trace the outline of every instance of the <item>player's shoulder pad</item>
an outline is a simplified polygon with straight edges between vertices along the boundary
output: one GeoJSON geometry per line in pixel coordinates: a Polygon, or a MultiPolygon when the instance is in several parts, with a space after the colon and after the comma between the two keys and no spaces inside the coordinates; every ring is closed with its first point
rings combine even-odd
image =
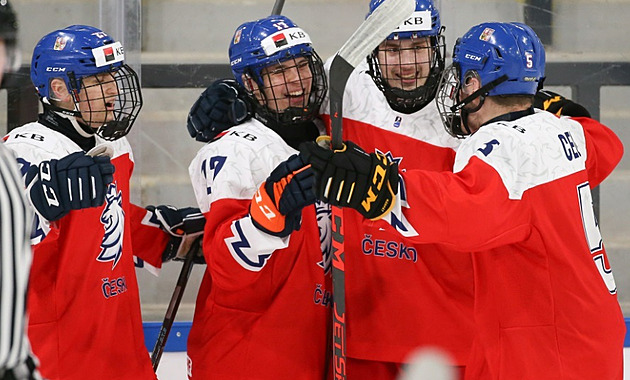
{"type": "Polygon", "coordinates": [[[14,150],[16,157],[26,159],[29,163],[40,162],[44,160],[60,158],[77,151],[77,145],[61,134],[51,129],[36,122],[32,122],[12,130],[4,137],[5,144],[9,149],[14,150]]]}
{"type": "Polygon", "coordinates": [[[127,137],[122,137],[113,141],[107,141],[103,139],[96,135],[96,145],[102,144],[106,144],[111,146],[114,150],[113,158],[127,154],[129,155],[129,159],[133,162],[134,161],[132,149],[127,137]]]}
{"type": "Polygon", "coordinates": [[[267,149],[273,149],[281,139],[278,135],[259,121],[255,119],[251,119],[241,124],[234,126],[225,131],[220,138],[215,139],[207,145],[210,149],[222,152],[237,152],[241,150],[246,150],[261,151],[267,149]]]}
{"type": "Polygon", "coordinates": [[[511,199],[519,199],[525,191],[541,184],[550,182],[558,178],[583,170],[585,163],[584,134],[576,121],[566,118],[558,118],[548,112],[538,111],[535,114],[512,121],[501,121],[483,126],[478,131],[463,142],[458,151],[454,167],[456,173],[463,170],[473,156],[486,163],[499,173],[511,199]]]}

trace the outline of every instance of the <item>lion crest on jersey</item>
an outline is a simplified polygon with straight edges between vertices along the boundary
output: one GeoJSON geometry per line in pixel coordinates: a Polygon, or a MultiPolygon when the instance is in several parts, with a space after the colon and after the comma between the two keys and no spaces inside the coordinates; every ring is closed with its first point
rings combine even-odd
{"type": "Polygon", "coordinates": [[[101,245],[101,251],[96,261],[105,262],[113,261],[112,270],[116,266],[122,254],[122,249],[124,230],[124,212],[122,206],[122,192],[117,190],[115,182],[109,185],[105,199],[105,206],[100,218],[100,220],[104,227],[105,233],[101,245]]]}
{"type": "Polygon", "coordinates": [[[322,253],[322,261],[318,262],[317,265],[324,269],[324,273],[328,273],[331,268],[332,237],[331,232],[331,209],[329,205],[319,201],[315,203],[316,214],[319,231],[320,242],[322,253]]]}

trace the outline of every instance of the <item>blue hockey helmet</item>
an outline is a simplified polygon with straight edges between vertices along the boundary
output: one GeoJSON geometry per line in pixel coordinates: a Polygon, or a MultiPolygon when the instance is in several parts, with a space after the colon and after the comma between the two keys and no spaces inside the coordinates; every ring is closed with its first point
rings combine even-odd
{"type": "Polygon", "coordinates": [[[488,91],[487,96],[503,95],[536,94],[540,81],[544,78],[545,68],[545,52],[543,44],[533,30],[525,24],[513,22],[509,23],[490,22],[492,23],[483,23],[472,28],[454,44],[453,63],[457,66],[460,83],[464,83],[466,74],[470,71],[475,71],[484,85],[497,81],[504,77],[503,81],[488,91]]]}
{"type": "MultiPolygon", "coordinates": [[[[423,37],[436,36],[440,34],[442,30],[440,15],[433,1],[434,0],[416,0],[416,7],[414,13],[386,38],[391,40],[393,39],[417,37],[423,37]]],[[[370,16],[385,0],[371,0],[369,6],[369,11],[366,17],[370,16]]]]}
{"type": "MultiPolygon", "coordinates": [[[[136,73],[124,63],[124,51],[122,45],[98,28],[84,25],[72,25],[45,35],[34,48],[31,65],[31,79],[44,105],[53,109],[82,119],[85,125],[81,125],[82,129],[89,133],[95,133],[108,140],[114,140],[127,134],[136,118],[142,104],[139,81],[136,73]],[[114,120],[98,122],[85,112],[81,113],[79,109],[79,94],[86,90],[82,79],[106,73],[111,74],[112,80],[116,84],[117,94],[113,108],[114,120]],[[68,90],[72,95],[75,106],[73,110],[62,109],[49,102],[56,99],[50,88],[51,81],[56,78],[63,79],[68,90]]],[[[101,86],[101,102],[107,102],[101,86]]],[[[98,79],[99,85],[104,85],[102,81],[98,79]]],[[[92,101],[98,99],[82,99],[92,101]]]]}
{"type": "MultiPolygon", "coordinates": [[[[414,13],[389,35],[384,42],[376,48],[368,58],[369,73],[377,86],[385,96],[392,109],[409,114],[417,111],[423,108],[435,98],[440,77],[445,66],[445,42],[439,12],[432,0],[416,0],[416,7],[414,13]],[[420,43],[419,38],[427,41],[420,43]],[[402,77],[406,78],[403,83],[402,77]]],[[[386,0],[370,0],[368,17],[386,0]]]]}
{"type": "MultiPolygon", "coordinates": [[[[257,116],[267,122],[275,122],[279,124],[290,124],[311,119],[316,116],[325,95],[327,87],[322,62],[312,46],[309,35],[288,18],[281,15],[273,15],[262,19],[244,23],[237,28],[230,44],[229,51],[230,64],[234,77],[240,85],[244,86],[254,104],[255,112],[257,116]],[[292,106],[284,110],[278,110],[267,105],[275,100],[268,97],[261,99],[257,98],[250,83],[245,83],[244,78],[253,80],[261,90],[266,86],[263,77],[263,72],[265,68],[283,63],[291,66],[290,62],[302,57],[306,58],[310,70],[309,79],[311,83],[308,98],[298,107],[292,106]]],[[[265,97],[264,91],[260,91],[259,96],[265,97]]]]}
{"type": "Polygon", "coordinates": [[[545,65],[545,51],[543,45],[533,30],[525,24],[513,22],[509,23],[490,22],[492,23],[483,23],[473,27],[456,42],[453,55],[453,64],[443,72],[437,97],[437,105],[444,125],[447,131],[457,137],[465,136],[471,133],[468,123],[468,114],[476,112],[482,107],[487,96],[534,96],[544,79],[545,65]],[[481,83],[481,88],[461,100],[461,89],[470,77],[476,77],[481,83]],[[473,108],[466,107],[478,98],[482,100],[473,108]]]}

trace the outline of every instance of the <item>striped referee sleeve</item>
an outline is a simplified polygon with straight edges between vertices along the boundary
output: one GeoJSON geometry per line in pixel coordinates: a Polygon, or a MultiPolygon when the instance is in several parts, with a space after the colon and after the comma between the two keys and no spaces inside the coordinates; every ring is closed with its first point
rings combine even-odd
{"type": "Polygon", "coordinates": [[[25,200],[23,182],[18,172],[16,159],[11,152],[0,143],[0,332],[0,378],[12,378],[27,379],[40,377],[34,367],[26,332],[26,292],[29,272],[32,256],[30,244],[30,230],[33,219],[32,213],[25,200]]]}

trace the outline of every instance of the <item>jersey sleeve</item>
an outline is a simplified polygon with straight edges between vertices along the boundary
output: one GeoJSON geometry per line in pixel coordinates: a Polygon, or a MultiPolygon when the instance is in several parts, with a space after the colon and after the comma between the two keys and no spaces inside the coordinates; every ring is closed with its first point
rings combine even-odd
{"type": "Polygon", "coordinates": [[[457,173],[445,172],[431,172],[419,170],[411,170],[402,175],[405,188],[406,207],[400,207],[389,215],[387,220],[404,235],[419,243],[440,243],[459,251],[472,251],[488,249],[526,239],[530,231],[529,220],[530,216],[526,209],[519,206],[521,199],[510,199],[508,191],[499,174],[492,166],[476,157],[472,157],[464,169],[457,173]]]}
{"type": "Polygon", "coordinates": [[[156,276],[162,265],[162,254],[171,236],[160,229],[158,225],[149,222],[150,213],[144,208],[130,203],[131,215],[131,237],[134,259],[137,267],[144,267],[156,276]]]}
{"type": "MultiPolygon", "coordinates": [[[[27,172],[31,166],[38,165],[44,161],[54,159],[59,159],[79,149],[78,146],[70,147],[61,143],[56,137],[55,133],[37,125],[30,124],[23,127],[17,128],[4,137],[4,145],[11,150],[16,158],[23,182],[27,172]]],[[[31,244],[37,245],[49,234],[51,230],[56,228],[56,223],[51,223],[38,213],[36,209],[31,205],[35,218],[31,234],[31,244]]]]}
{"type": "Polygon", "coordinates": [[[266,267],[275,251],[287,247],[290,237],[282,238],[269,235],[257,229],[253,224],[249,215],[249,209],[252,197],[276,164],[285,158],[271,148],[248,142],[235,142],[227,136],[202,148],[189,167],[189,172],[198,204],[206,219],[203,246],[203,252],[215,286],[229,290],[236,290],[250,286],[258,281],[264,281],[266,267]]]}
{"type": "Polygon", "coordinates": [[[615,133],[610,129],[597,121],[593,119],[584,117],[573,118],[582,125],[584,132],[586,143],[586,150],[588,154],[586,162],[586,167],[588,174],[590,186],[593,188],[599,185],[613,170],[620,161],[624,151],[622,143],[615,133]]]}

